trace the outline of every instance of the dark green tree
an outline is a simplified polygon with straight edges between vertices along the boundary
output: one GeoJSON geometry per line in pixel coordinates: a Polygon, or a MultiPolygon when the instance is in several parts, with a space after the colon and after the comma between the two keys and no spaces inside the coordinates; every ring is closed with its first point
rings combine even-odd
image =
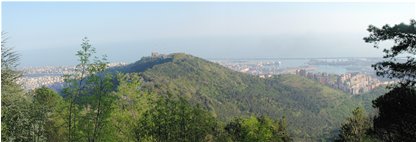
{"type": "Polygon", "coordinates": [[[136,131],[136,139],[139,141],[164,141],[168,142],[173,141],[189,142],[200,141],[207,141],[213,137],[214,131],[217,126],[216,122],[213,116],[208,112],[199,107],[194,107],[185,100],[180,98],[175,98],[170,96],[166,96],[160,98],[156,101],[155,106],[150,109],[144,113],[141,119],[139,120],[136,131]]]}
{"type": "Polygon", "coordinates": [[[347,142],[358,142],[367,141],[369,140],[368,131],[371,127],[370,119],[368,117],[363,108],[359,107],[353,110],[352,115],[352,116],[346,119],[348,120],[342,125],[340,132],[339,137],[336,141],[347,142]]]}
{"type": "Polygon", "coordinates": [[[237,118],[227,124],[225,127],[226,132],[227,132],[233,141],[242,141],[244,139],[245,135],[242,128],[243,119],[241,118],[237,118]]]}
{"type": "Polygon", "coordinates": [[[372,25],[369,26],[368,30],[371,34],[363,39],[368,43],[373,43],[375,48],[379,48],[379,43],[383,41],[393,41],[394,45],[389,49],[385,49],[383,50],[385,54],[383,58],[388,59],[386,60],[372,65],[377,72],[377,75],[390,78],[400,79],[400,85],[407,86],[415,86],[416,84],[416,27],[416,21],[411,19],[410,24],[406,24],[402,23],[393,26],[385,25],[381,28],[376,27],[372,25]],[[407,60],[403,62],[397,59],[401,56],[406,56],[407,60]]]}
{"type": "Polygon", "coordinates": [[[274,141],[278,140],[279,141],[286,141],[284,142],[290,141],[292,140],[289,134],[288,130],[288,126],[286,116],[283,116],[278,122],[276,119],[274,126],[274,141]],[[278,123],[279,123],[279,125],[275,124],[278,123]]]}
{"type": "Polygon", "coordinates": [[[377,108],[379,112],[374,121],[374,133],[381,139],[387,141],[412,141],[416,136],[416,95],[415,91],[416,79],[416,21],[411,19],[410,24],[405,24],[403,23],[392,26],[386,25],[380,28],[370,25],[368,30],[371,34],[363,39],[369,43],[374,43],[374,47],[378,48],[381,41],[393,41],[394,45],[388,49],[384,49],[386,61],[380,62],[373,65],[374,69],[377,71],[377,75],[399,80],[398,84],[389,92],[373,101],[373,107],[377,108]],[[406,61],[401,61],[397,58],[401,56],[406,56],[406,61]]]}
{"type": "Polygon", "coordinates": [[[387,141],[413,141],[416,137],[416,92],[415,88],[405,87],[396,87],[386,94],[380,97],[373,101],[373,106],[379,109],[378,116],[374,120],[374,126],[375,134],[381,139],[387,141]]]}

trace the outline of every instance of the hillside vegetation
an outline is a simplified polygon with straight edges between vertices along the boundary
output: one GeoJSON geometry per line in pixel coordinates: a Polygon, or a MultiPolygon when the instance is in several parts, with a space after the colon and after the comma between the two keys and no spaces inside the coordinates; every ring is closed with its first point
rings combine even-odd
{"type": "Polygon", "coordinates": [[[231,70],[218,64],[193,56],[181,53],[176,53],[165,56],[155,57],[145,57],[135,63],[116,69],[116,70],[128,73],[139,72],[145,80],[144,88],[157,94],[170,94],[184,97],[190,102],[195,105],[199,105],[208,110],[221,120],[227,122],[238,116],[263,115],[268,115],[275,118],[287,117],[291,134],[297,137],[311,138],[322,137],[332,137],[336,129],[356,106],[364,104],[360,101],[366,98],[353,98],[349,95],[306,78],[294,75],[280,75],[265,79],[231,70]]]}

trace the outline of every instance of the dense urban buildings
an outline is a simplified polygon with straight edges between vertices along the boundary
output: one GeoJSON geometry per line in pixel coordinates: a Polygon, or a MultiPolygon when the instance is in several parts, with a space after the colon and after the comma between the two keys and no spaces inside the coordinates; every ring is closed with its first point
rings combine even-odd
{"type": "MultiPolygon", "coordinates": [[[[255,75],[261,78],[266,78],[274,76],[272,75],[285,74],[294,74],[306,77],[307,78],[315,80],[321,83],[348,93],[355,95],[367,92],[379,86],[392,83],[392,81],[382,81],[374,76],[374,72],[371,71],[371,68],[367,69],[365,68],[370,66],[372,60],[364,59],[353,59],[321,60],[314,59],[290,60],[258,60],[243,59],[239,60],[212,60],[212,61],[236,71],[255,75]],[[346,68],[344,72],[336,72],[326,69],[329,66],[336,66],[332,68],[338,69],[346,68]],[[352,70],[357,68],[361,70],[352,70]]],[[[66,74],[72,74],[75,70],[75,66],[62,66],[54,67],[49,66],[45,67],[37,67],[25,68],[21,70],[25,75],[18,81],[22,84],[29,90],[43,86],[54,88],[56,90],[62,89],[63,75],[66,74]]],[[[167,55],[153,52],[151,56],[153,58],[166,56],[167,55]]],[[[124,65],[127,63],[110,63],[109,67],[124,65]]]]}
{"type": "MultiPolygon", "coordinates": [[[[19,69],[21,70],[24,76],[18,79],[18,83],[22,84],[23,85],[25,89],[30,90],[41,87],[41,86],[45,86],[58,90],[62,88],[63,82],[64,80],[63,75],[67,74],[71,74],[75,72],[75,66],[48,66],[44,67],[31,67],[19,69]]],[[[107,65],[110,67],[112,67],[124,65],[127,63],[119,62],[117,63],[111,63],[107,65]]]]}
{"type": "Polygon", "coordinates": [[[387,85],[394,82],[390,80],[382,80],[376,77],[372,68],[371,65],[379,60],[378,58],[336,58],[332,59],[309,59],[277,60],[224,60],[214,61],[222,65],[237,71],[259,76],[261,78],[266,78],[274,76],[272,75],[285,74],[296,74],[316,81],[336,89],[338,89],[351,94],[356,95],[364,93],[383,85],[387,85]]]}
{"type": "Polygon", "coordinates": [[[321,83],[337,89],[339,89],[345,92],[347,92],[351,94],[356,95],[367,92],[378,87],[382,85],[387,85],[395,82],[393,81],[381,81],[375,77],[369,75],[356,72],[354,73],[347,73],[339,75],[334,74],[322,73],[318,73],[308,72],[304,69],[296,70],[296,74],[302,76],[315,80],[321,83]]]}

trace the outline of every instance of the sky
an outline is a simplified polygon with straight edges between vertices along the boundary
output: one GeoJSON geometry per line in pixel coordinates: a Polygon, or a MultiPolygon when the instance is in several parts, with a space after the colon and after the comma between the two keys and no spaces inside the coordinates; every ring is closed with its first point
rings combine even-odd
{"type": "Polygon", "coordinates": [[[80,49],[82,37],[88,37],[93,45],[97,50],[97,56],[106,54],[110,62],[134,62],[145,56],[149,56],[152,52],[167,53],[182,52],[209,59],[218,58],[290,58],[347,57],[382,57],[382,50],[373,48],[371,44],[365,43],[362,39],[370,34],[366,31],[368,25],[382,26],[386,24],[394,25],[402,22],[409,23],[410,19],[416,19],[416,3],[310,3],[257,2],[2,2],[2,31],[6,31],[9,38],[7,45],[13,47],[21,56],[21,66],[73,65],[77,63],[76,51],[80,49]]]}

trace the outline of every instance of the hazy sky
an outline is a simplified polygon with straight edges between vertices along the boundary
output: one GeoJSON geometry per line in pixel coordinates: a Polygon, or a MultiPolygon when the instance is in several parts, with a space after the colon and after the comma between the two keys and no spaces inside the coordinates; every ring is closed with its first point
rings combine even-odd
{"type": "Polygon", "coordinates": [[[14,47],[22,55],[21,66],[60,65],[76,64],[75,50],[80,49],[81,38],[87,36],[100,54],[106,54],[111,61],[118,61],[133,62],[155,51],[163,53],[183,52],[206,58],[265,58],[310,57],[374,57],[381,56],[381,50],[373,49],[372,45],[364,43],[362,38],[368,35],[367,28],[370,24],[381,26],[385,24],[397,24],[401,22],[409,23],[409,20],[416,17],[415,3],[264,3],[242,2],[238,3],[214,2],[160,2],[154,3],[146,2],[37,2],[2,2],[2,30],[7,32],[10,39],[8,45],[14,47]]]}

